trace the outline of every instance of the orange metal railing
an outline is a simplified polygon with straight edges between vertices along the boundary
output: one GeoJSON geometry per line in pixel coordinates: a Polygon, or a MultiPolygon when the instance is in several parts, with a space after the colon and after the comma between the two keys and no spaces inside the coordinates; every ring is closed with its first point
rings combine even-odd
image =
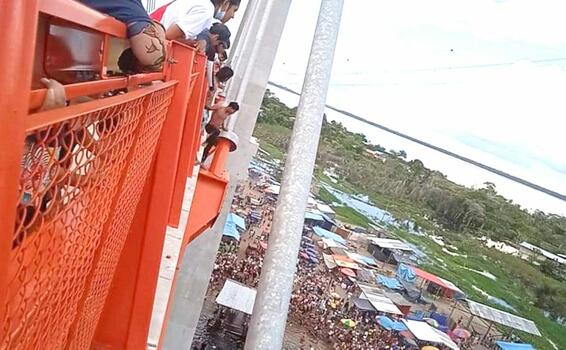
{"type": "MultiPolygon", "coordinates": [[[[177,224],[187,176],[191,175],[200,140],[202,109],[206,93],[204,56],[179,43],[168,43],[168,55],[163,72],[122,77],[109,77],[106,70],[110,52],[109,40],[125,38],[125,25],[71,0],[29,0],[0,2],[6,29],[0,33],[0,43],[10,50],[0,57],[0,87],[1,126],[0,131],[0,312],[0,349],[145,349],[167,223],[177,224]],[[46,93],[44,89],[30,90],[30,82],[37,73],[34,61],[47,59],[38,55],[43,40],[49,40],[49,26],[55,24],[86,32],[101,43],[95,80],[64,85],[68,97],[114,95],[46,112],[29,113],[41,105],[46,93]],[[115,93],[119,89],[129,89],[124,93],[115,93]]],[[[202,223],[201,227],[193,225],[186,232],[185,243],[212,223],[218,213],[228,179],[223,171],[224,158],[215,162],[214,172],[203,171],[206,184],[217,181],[215,186],[200,185],[199,199],[193,202],[193,208],[214,208],[214,210],[195,210],[192,222],[202,223]]]]}

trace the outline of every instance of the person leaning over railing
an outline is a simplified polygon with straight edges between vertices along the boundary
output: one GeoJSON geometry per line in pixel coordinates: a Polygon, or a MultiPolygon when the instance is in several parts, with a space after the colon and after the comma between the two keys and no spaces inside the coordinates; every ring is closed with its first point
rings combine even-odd
{"type": "Polygon", "coordinates": [[[126,24],[128,37],[130,42],[130,48],[124,51],[119,59],[118,64],[121,70],[126,73],[154,72],[161,70],[166,56],[165,35],[165,28],[158,22],[151,19],[144,8],[140,0],[79,0],[84,4],[100,12],[113,17],[126,24]]]}
{"type": "Polygon", "coordinates": [[[195,46],[201,51],[205,51],[207,45],[206,40],[197,38],[202,32],[211,28],[215,19],[223,23],[225,23],[232,19],[239,8],[241,0],[175,0],[155,10],[151,15],[151,18],[163,24],[166,30],[166,38],[169,40],[177,40],[195,46]]]}
{"type": "Polygon", "coordinates": [[[230,41],[231,33],[227,26],[219,22],[214,24],[213,24],[211,28],[203,31],[197,36],[197,40],[202,40],[206,41],[206,46],[204,51],[207,57],[208,61],[214,62],[217,56],[220,61],[225,61],[227,57],[226,51],[230,46],[230,41]]]}

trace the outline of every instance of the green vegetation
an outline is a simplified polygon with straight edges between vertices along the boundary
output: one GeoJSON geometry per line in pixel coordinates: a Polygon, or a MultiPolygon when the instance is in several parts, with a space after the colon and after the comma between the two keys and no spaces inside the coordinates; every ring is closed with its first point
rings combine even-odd
{"type": "Polygon", "coordinates": [[[274,159],[283,160],[285,155],[284,154],[280,149],[274,146],[267,142],[261,141],[260,142],[260,147],[270,155],[272,159],[274,159]]]}
{"type": "MultiPolygon", "coordinates": [[[[454,282],[472,298],[481,302],[487,302],[487,297],[476,289],[504,300],[515,308],[513,312],[535,321],[543,334],[542,338],[521,334],[522,339],[533,343],[538,349],[554,349],[544,338],[549,338],[561,349],[566,349],[566,333],[564,327],[544,316],[544,309],[554,318],[566,317],[566,284],[564,268],[548,263],[536,266],[527,261],[487,248],[477,239],[484,236],[514,244],[526,241],[556,253],[560,252],[566,239],[566,218],[537,211],[531,213],[498,194],[494,184],[486,183],[484,188],[472,189],[451,182],[440,172],[428,169],[420,160],[406,161],[407,154],[403,151],[387,150],[383,146],[370,144],[364,135],[350,132],[340,123],[323,121],[314,181],[325,183],[347,193],[366,193],[377,206],[390,212],[399,220],[409,219],[431,234],[442,236],[452,252],[467,256],[451,255],[427,237],[416,236],[400,230],[395,231],[399,237],[423,247],[430,258],[426,263],[425,268],[454,282]],[[486,271],[497,277],[496,281],[470,270],[486,271]],[[338,175],[337,183],[325,175],[325,170],[338,175]]],[[[254,136],[280,150],[282,156],[287,148],[296,111],[287,107],[268,91],[265,96],[254,136]]],[[[336,211],[339,219],[355,225],[367,226],[369,219],[351,208],[336,206],[336,211]]],[[[319,198],[329,204],[337,201],[328,191],[321,189],[319,198]]]]}
{"type": "Polygon", "coordinates": [[[367,228],[369,223],[372,222],[368,218],[360,213],[354,209],[346,206],[335,206],[333,208],[336,213],[338,219],[343,222],[349,224],[362,227],[367,228]]]}
{"type": "Polygon", "coordinates": [[[335,196],[323,187],[321,187],[318,193],[318,198],[327,204],[338,203],[340,202],[335,196]]]}

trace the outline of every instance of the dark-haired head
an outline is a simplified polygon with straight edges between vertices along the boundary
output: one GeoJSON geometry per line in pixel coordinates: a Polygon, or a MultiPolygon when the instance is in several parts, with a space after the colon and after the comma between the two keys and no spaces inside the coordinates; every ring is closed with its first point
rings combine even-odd
{"type": "Polygon", "coordinates": [[[216,80],[220,83],[224,83],[226,82],[233,77],[234,73],[232,69],[230,67],[226,66],[223,67],[222,66],[216,74],[216,80]]]}
{"type": "Polygon", "coordinates": [[[239,104],[236,102],[230,102],[227,107],[228,108],[233,112],[230,113],[234,113],[238,111],[239,109],[239,104]]]}

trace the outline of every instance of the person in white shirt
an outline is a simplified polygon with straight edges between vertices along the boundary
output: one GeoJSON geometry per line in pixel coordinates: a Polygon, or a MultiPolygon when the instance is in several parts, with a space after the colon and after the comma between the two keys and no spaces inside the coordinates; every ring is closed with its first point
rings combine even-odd
{"type": "Polygon", "coordinates": [[[207,42],[197,40],[197,36],[205,30],[210,29],[215,19],[223,23],[225,23],[234,17],[235,13],[239,8],[241,0],[176,0],[153,12],[151,17],[160,21],[166,29],[166,39],[182,41],[192,45],[202,46],[203,51],[207,42]]]}

